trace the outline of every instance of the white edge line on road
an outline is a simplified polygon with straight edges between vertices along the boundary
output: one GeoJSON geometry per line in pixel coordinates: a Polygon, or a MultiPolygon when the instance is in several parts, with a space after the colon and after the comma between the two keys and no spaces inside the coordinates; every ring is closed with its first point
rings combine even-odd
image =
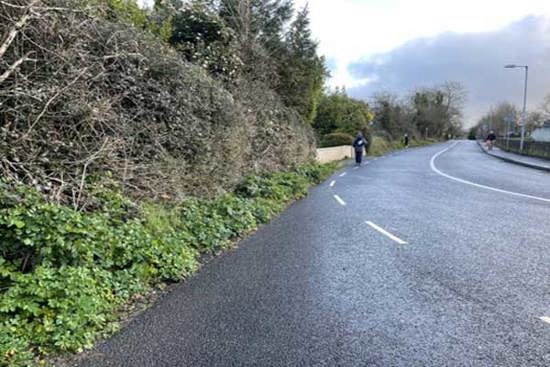
{"type": "Polygon", "coordinates": [[[347,205],[346,204],[345,201],[341,199],[338,195],[334,195],[334,197],[336,200],[337,201],[343,206],[347,205]]]}
{"type": "Polygon", "coordinates": [[[454,147],[460,143],[456,141],[454,144],[439,152],[434,155],[431,159],[430,164],[432,171],[442,176],[451,180],[476,187],[497,192],[514,196],[537,200],[545,202],[550,203],[550,199],[535,196],[531,195],[514,192],[480,184],[452,176],[441,171],[436,167],[435,162],[437,158],[454,147]]]}
{"type": "Polygon", "coordinates": [[[339,177],[343,177],[348,173],[345,172],[341,174],[340,173],[339,177]]]}
{"type": "Polygon", "coordinates": [[[544,316],[539,318],[543,321],[543,322],[548,323],[550,324],[550,317],[544,316]]]}
{"type": "Polygon", "coordinates": [[[334,187],[334,186],[336,183],[336,181],[334,180],[330,183],[330,187],[334,187]]]}
{"type": "Polygon", "coordinates": [[[406,245],[407,243],[408,242],[404,241],[392,234],[382,228],[370,221],[366,221],[366,224],[382,234],[388,237],[397,243],[401,245],[406,245]]]}

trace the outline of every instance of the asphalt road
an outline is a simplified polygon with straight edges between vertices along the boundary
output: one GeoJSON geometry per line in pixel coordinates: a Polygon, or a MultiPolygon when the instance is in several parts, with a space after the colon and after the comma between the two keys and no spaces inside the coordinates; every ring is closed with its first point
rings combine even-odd
{"type": "Polygon", "coordinates": [[[550,174],[507,163],[483,154],[474,142],[461,141],[408,150],[375,160],[357,169],[347,168],[313,190],[308,198],[294,204],[278,218],[241,243],[240,247],[212,261],[112,338],[101,344],[82,362],[81,366],[530,366],[550,366],[550,318],[550,275],[550,174]]]}

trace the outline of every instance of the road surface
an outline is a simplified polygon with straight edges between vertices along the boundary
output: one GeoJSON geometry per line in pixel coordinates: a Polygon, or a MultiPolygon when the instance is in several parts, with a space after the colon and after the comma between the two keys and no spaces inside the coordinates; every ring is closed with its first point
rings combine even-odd
{"type": "Polygon", "coordinates": [[[313,189],[309,197],[292,205],[285,213],[242,242],[238,249],[215,259],[108,341],[101,343],[80,366],[483,366],[550,366],[550,174],[500,161],[481,152],[475,142],[459,141],[404,151],[374,160],[359,169],[349,168],[336,174],[325,183],[313,189]]]}

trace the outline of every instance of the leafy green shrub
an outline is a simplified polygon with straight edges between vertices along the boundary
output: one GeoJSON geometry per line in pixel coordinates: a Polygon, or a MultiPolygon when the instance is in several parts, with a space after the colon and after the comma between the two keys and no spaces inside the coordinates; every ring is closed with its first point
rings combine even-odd
{"type": "Polygon", "coordinates": [[[355,136],[360,130],[369,141],[370,139],[370,133],[369,122],[372,120],[373,116],[365,102],[351,98],[343,91],[338,90],[334,93],[322,97],[318,108],[318,112],[313,125],[318,134],[323,136],[329,134],[337,132],[344,133],[355,136]]]}
{"type": "Polygon", "coordinates": [[[20,326],[18,321],[15,318],[0,322],[0,366],[14,367],[21,366],[26,366],[32,360],[34,356],[30,346],[30,342],[24,333],[24,331],[20,326]]]}
{"type": "Polygon", "coordinates": [[[337,163],[330,163],[328,164],[307,164],[297,167],[294,171],[299,175],[307,178],[310,183],[318,184],[327,179],[337,168],[337,163]]]}
{"type": "MultiPolygon", "coordinates": [[[[120,304],[121,300],[114,295],[110,286],[112,279],[111,273],[98,268],[72,267],[65,266],[58,268],[39,266],[31,273],[10,273],[11,284],[0,300],[0,314],[10,316],[12,325],[17,329],[16,333],[23,331],[31,344],[39,346],[39,351],[44,353],[51,349],[63,351],[79,351],[83,348],[91,347],[98,331],[105,329],[111,317],[109,315],[114,305],[120,304]]],[[[2,320],[4,324],[8,321],[2,320]]]]}
{"type": "Polygon", "coordinates": [[[231,232],[230,237],[236,237],[248,233],[257,227],[257,221],[254,215],[254,209],[251,200],[241,198],[231,194],[227,194],[212,202],[212,210],[223,219],[224,226],[231,232]]]}
{"type": "Polygon", "coordinates": [[[336,133],[332,133],[324,135],[321,141],[321,147],[330,147],[346,145],[351,145],[354,139],[350,134],[344,133],[334,132],[336,133]]]}

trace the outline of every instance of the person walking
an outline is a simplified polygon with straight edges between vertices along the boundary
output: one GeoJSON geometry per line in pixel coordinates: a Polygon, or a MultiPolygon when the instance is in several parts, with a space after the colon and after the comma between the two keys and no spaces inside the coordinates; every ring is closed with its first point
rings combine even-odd
{"type": "Polygon", "coordinates": [[[362,132],[359,132],[353,142],[353,146],[355,150],[355,155],[356,163],[357,165],[361,165],[362,161],[362,157],[364,152],[364,150],[367,144],[367,140],[364,137],[362,132]]]}
{"type": "Polygon", "coordinates": [[[409,138],[408,133],[405,133],[404,136],[403,141],[405,149],[406,148],[408,148],[409,144],[409,138]]]}

